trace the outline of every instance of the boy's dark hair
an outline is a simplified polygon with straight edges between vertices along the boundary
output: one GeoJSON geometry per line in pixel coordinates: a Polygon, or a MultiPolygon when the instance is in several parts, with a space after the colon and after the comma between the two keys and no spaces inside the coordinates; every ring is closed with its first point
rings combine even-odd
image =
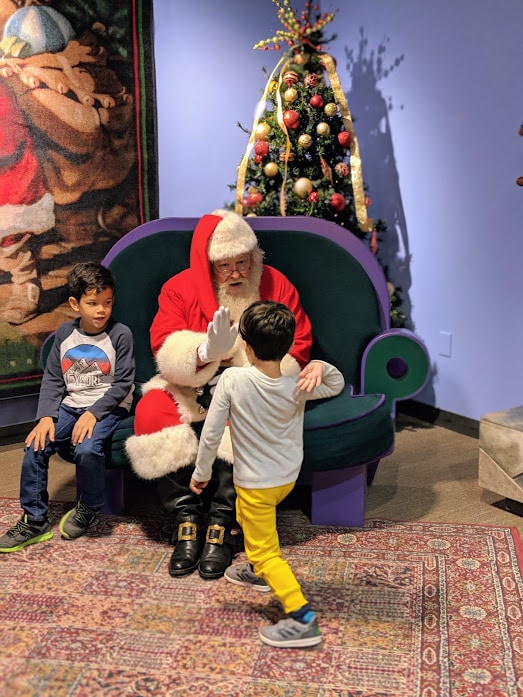
{"type": "Polygon", "coordinates": [[[78,302],[86,292],[94,290],[98,293],[108,288],[115,290],[115,281],[111,271],[99,263],[91,262],[83,262],[75,265],[70,272],[68,276],[68,283],[70,296],[74,297],[78,302]]]}
{"type": "Polygon", "coordinates": [[[281,303],[270,301],[255,301],[242,314],[239,324],[239,332],[244,341],[251,346],[257,358],[265,361],[281,360],[293,345],[296,323],[295,316],[287,306],[281,303]]]}

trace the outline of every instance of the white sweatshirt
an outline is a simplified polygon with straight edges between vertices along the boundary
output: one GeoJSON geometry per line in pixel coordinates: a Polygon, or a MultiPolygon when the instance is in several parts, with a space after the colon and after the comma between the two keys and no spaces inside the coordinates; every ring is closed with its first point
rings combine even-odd
{"type": "Polygon", "coordinates": [[[322,384],[310,393],[304,392],[297,387],[297,377],[285,376],[270,378],[253,366],[246,368],[231,367],[224,371],[216,387],[201,435],[193,478],[197,481],[208,481],[211,477],[212,467],[225,428],[229,420],[234,459],[234,483],[243,488],[268,488],[285,485],[297,480],[303,458],[303,422],[305,405],[308,400],[315,400],[335,396],[341,392],[345,384],[343,376],[334,366],[322,361],[324,367],[322,384]]]}

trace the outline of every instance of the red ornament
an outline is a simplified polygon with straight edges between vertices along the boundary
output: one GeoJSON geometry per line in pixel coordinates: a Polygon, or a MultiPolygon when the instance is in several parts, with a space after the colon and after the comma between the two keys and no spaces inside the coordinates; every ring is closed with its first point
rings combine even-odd
{"type": "Polygon", "coordinates": [[[263,157],[260,155],[255,153],[254,160],[256,164],[260,164],[263,160],[263,157]]]}
{"type": "Polygon", "coordinates": [[[284,123],[288,128],[292,129],[296,129],[300,124],[300,116],[298,112],[294,110],[288,110],[283,113],[283,119],[284,123]]]}
{"type": "Polygon", "coordinates": [[[351,138],[350,133],[346,131],[341,131],[337,136],[339,144],[343,147],[349,147],[351,138]]]}
{"type": "Polygon", "coordinates": [[[337,193],[333,193],[330,198],[329,204],[332,209],[337,212],[341,212],[345,207],[346,203],[344,198],[342,194],[337,193]]]}
{"type": "Polygon", "coordinates": [[[311,203],[317,203],[319,200],[319,196],[318,192],[312,191],[308,196],[308,201],[311,203]]]}
{"type": "Polygon", "coordinates": [[[320,94],[315,94],[310,98],[309,103],[312,107],[317,108],[322,108],[324,104],[324,101],[320,94]]]}
{"type": "Polygon", "coordinates": [[[310,88],[311,88],[315,87],[318,83],[319,79],[318,75],[315,73],[309,73],[309,74],[305,76],[304,81],[305,85],[310,88]]]}
{"type": "Polygon", "coordinates": [[[257,192],[255,192],[248,195],[248,205],[252,208],[256,208],[257,205],[263,201],[263,197],[261,193],[257,192]]]}
{"type": "Polygon", "coordinates": [[[269,144],[265,141],[257,141],[254,146],[254,150],[255,154],[260,156],[262,158],[267,156],[269,152],[269,144]]]}

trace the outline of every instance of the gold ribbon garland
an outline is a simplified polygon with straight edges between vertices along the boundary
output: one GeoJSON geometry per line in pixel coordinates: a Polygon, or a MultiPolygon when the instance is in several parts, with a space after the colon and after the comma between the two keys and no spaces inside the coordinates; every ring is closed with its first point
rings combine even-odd
{"type": "MultiPolygon", "coordinates": [[[[365,201],[361,162],[358,143],[353,125],[351,114],[332,57],[327,54],[321,54],[321,61],[327,72],[334,97],[340,111],[345,129],[350,135],[350,168],[355,210],[359,228],[363,232],[370,232],[373,228],[373,221],[368,217],[365,201]]],[[[243,206],[242,202],[245,188],[246,175],[249,159],[256,137],[256,130],[259,123],[262,110],[266,103],[268,94],[275,74],[281,65],[276,95],[278,124],[286,136],[286,144],[283,179],[280,194],[280,215],[286,217],[286,206],[285,189],[288,171],[288,164],[291,147],[288,131],[283,119],[283,109],[280,89],[285,71],[289,63],[289,59],[283,56],[278,62],[269,77],[260,102],[256,111],[252,129],[246,150],[238,169],[235,210],[238,214],[243,215],[243,206]]]]}
{"type": "MultiPolygon", "coordinates": [[[[236,195],[235,212],[242,216],[243,212],[243,206],[242,202],[245,186],[246,173],[250,154],[253,147],[256,135],[256,130],[259,123],[262,110],[266,104],[267,98],[271,83],[276,72],[281,64],[287,60],[284,55],[278,62],[270,75],[264,90],[262,97],[256,109],[253,125],[247,147],[238,169],[238,176],[236,190],[236,195]]],[[[281,72],[280,74],[280,85],[281,83],[281,72]]]]}
{"type": "Polygon", "coordinates": [[[320,59],[327,71],[331,87],[333,91],[335,99],[340,111],[346,131],[350,133],[350,160],[351,176],[356,216],[360,230],[364,232],[370,232],[373,228],[373,221],[368,217],[367,212],[362,175],[361,161],[358,143],[354,129],[351,115],[335,66],[333,58],[327,54],[322,54],[320,59]]]}
{"type": "Polygon", "coordinates": [[[286,139],[286,144],[284,166],[284,170],[280,192],[280,213],[282,217],[286,217],[286,199],[285,190],[288,172],[288,165],[291,148],[291,143],[287,128],[283,118],[283,109],[280,89],[286,69],[288,66],[288,60],[280,70],[276,97],[277,103],[277,117],[278,123],[285,135],[286,139]]]}

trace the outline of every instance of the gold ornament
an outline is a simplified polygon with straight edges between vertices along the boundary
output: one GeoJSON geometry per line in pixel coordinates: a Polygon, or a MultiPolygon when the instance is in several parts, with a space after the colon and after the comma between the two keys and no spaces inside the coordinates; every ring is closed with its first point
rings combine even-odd
{"type": "Polygon", "coordinates": [[[267,137],[271,130],[269,124],[265,122],[260,122],[257,126],[255,130],[255,136],[256,140],[260,141],[264,141],[267,137]]]}
{"type": "Polygon", "coordinates": [[[284,96],[286,102],[288,103],[292,103],[298,99],[298,92],[294,87],[290,87],[285,91],[284,96]]]}
{"type": "Polygon", "coordinates": [[[324,110],[325,114],[330,117],[336,115],[337,111],[337,106],[335,103],[331,102],[325,105],[324,110]]]}
{"type": "Polygon", "coordinates": [[[277,175],[279,170],[277,164],[273,162],[268,162],[264,167],[264,172],[267,177],[271,177],[271,178],[277,175]]]}
{"type": "Polygon", "coordinates": [[[310,179],[302,177],[297,179],[293,186],[293,190],[295,194],[301,198],[304,198],[313,191],[313,185],[310,179]]]}
{"type": "Polygon", "coordinates": [[[298,139],[298,145],[303,148],[307,149],[311,146],[313,141],[312,137],[308,134],[302,134],[298,139]]]}
{"type": "Polygon", "coordinates": [[[330,125],[325,122],[321,122],[317,125],[316,130],[317,134],[322,136],[326,136],[330,134],[330,125]]]}
{"type": "Polygon", "coordinates": [[[298,65],[302,66],[306,65],[309,59],[307,53],[303,52],[299,53],[298,53],[293,56],[293,62],[297,64],[298,65]]]}

